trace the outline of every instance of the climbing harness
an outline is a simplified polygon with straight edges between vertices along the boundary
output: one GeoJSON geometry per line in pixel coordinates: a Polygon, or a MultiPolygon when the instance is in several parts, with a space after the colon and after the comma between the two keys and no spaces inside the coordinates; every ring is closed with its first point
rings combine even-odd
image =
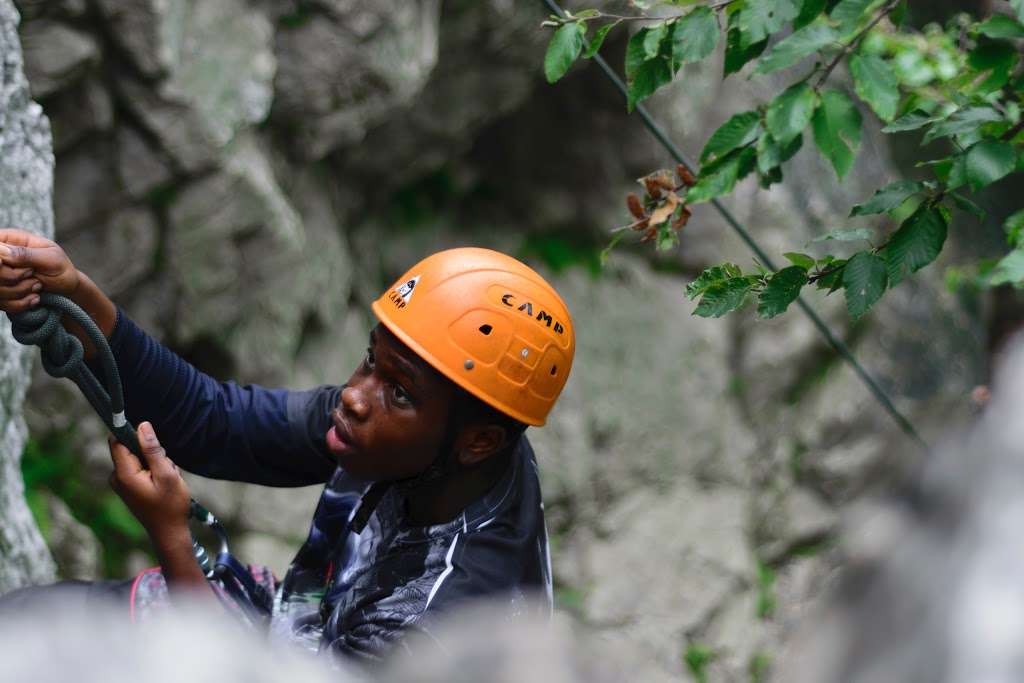
{"type": "MultiPolygon", "coordinates": [[[[904,433],[926,452],[929,448],[907,417],[900,413],[886,393],[874,378],[862,367],[846,344],[836,337],[821,318],[802,297],[797,297],[796,303],[818,331],[841,358],[848,363],[876,400],[893,419],[904,433]]],[[[675,160],[694,173],[695,166],[670,139],[665,131],[653,118],[642,103],[637,103],[634,109],[640,116],[645,127],[675,160]]],[[[778,270],[769,257],[752,236],[717,198],[710,201],[713,206],[766,268],[772,271],[778,270]]],[[[628,88],[618,75],[599,54],[594,54],[593,59],[623,96],[628,98],[628,88]]],[[[548,9],[560,18],[565,18],[566,14],[554,0],[542,0],[548,9]]]]}
{"type": "MultiPolygon", "coordinates": [[[[68,378],[76,384],[94,410],[117,440],[135,454],[145,466],[145,462],[135,429],[126,419],[123,392],[119,371],[107,340],[97,325],[83,309],[66,297],[42,292],[37,308],[9,315],[15,340],[22,344],[39,346],[41,350],[42,368],[54,378],[68,378]],[[80,340],[65,330],[61,322],[64,314],[83,328],[96,349],[98,362],[106,384],[102,384],[84,360],[84,350],[80,340]]],[[[231,554],[226,531],[220,521],[206,508],[192,498],[189,518],[211,529],[219,539],[219,550],[212,564],[204,546],[193,536],[193,552],[200,567],[208,579],[218,581],[225,590],[250,617],[270,618],[273,598],[252,576],[246,567],[231,554]]]]}

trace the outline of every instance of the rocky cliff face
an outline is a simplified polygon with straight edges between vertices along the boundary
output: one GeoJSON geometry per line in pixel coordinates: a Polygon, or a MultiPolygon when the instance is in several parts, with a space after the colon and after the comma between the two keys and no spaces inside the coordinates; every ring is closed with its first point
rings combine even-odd
{"type": "MultiPolygon", "coordinates": [[[[842,558],[832,544],[843,509],[915,459],[910,445],[797,311],[765,324],[745,315],[715,322],[692,317],[681,293],[686,282],[712,259],[747,260],[746,251],[708,207],[698,209],[677,254],[657,257],[626,250],[598,277],[588,267],[608,228],[623,221],[620,199],[634,178],[667,162],[594,70],[579,70],[554,89],[541,82],[543,9],[530,3],[419,0],[381,3],[150,0],[23,2],[26,72],[54,128],[56,232],[73,258],[148,330],[216,376],[297,386],[345,380],[363,349],[370,300],[409,264],[438,247],[475,243],[520,254],[549,274],[569,303],[579,332],[578,357],[565,395],[546,428],[530,432],[541,459],[561,605],[601,638],[631,647],[667,675],[685,675],[685,653],[711,653],[712,680],[748,680],[751,667],[770,667],[842,558]]],[[[933,272],[894,291],[867,321],[850,327],[840,300],[813,300],[929,437],[970,414],[966,395],[983,370],[983,340],[972,311],[943,293],[933,272]]],[[[895,172],[882,145],[871,135],[852,180],[840,187],[810,149],[798,155],[786,184],[765,192],[744,184],[730,204],[774,253],[836,225],[850,206],[895,172]]],[[[271,490],[195,480],[195,494],[233,524],[242,556],[284,569],[316,502],[316,490],[271,490]]],[[[738,104],[767,95],[707,67],[654,101],[682,146],[692,151],[738,104]]],[[[30,422],[40,434],[65,424],[73,396],[45,379],[35,384],[30,422]]],[[[88,417],[77,428],[83,466],[101,483],[108,460],[99,427],[88,417]]]]}
{"type": "MultiPolygon", "coordinates": [[[[32,100],[23,70],[22,51],[17,31],[20,17],[9,0],[0,0],[0,226],[19,226],[48,236],[53,234],[53,216],[51,206],[54,161],[49,124],[39,105],[32,100]]],[[[13,340],[7,316],[0,316],[0,521],[0,593],[28,584],[53,580],[55,565],[26,504],[20,468],[20,457],[27,436],[21,409],[30,377],[30,351],[13,340]]]]}

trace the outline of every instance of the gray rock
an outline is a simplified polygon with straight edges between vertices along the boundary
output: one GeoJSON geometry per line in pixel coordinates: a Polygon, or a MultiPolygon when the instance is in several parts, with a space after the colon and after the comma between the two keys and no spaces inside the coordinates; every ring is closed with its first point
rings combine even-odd
{"type": "Polygon", "coordinates": [[[186,0],[99,0],[97,4],[109,25],[111,34],[115,40],[131,57],[135,65],[145,76],[153,78],[164,75],[171,67],[174,57],[173,43],[181,31],[180,27],[189,4],[186,0]]]}
{"type": "Polygon", "coordinates": [[[212,141],[218,146],[226,145],[240,129],[263,120],[269,111],[274,92],[272,87],[276,66],[272,45],[273,30],[268,20],[242,0],[220,0],[216,2],[188,3],[170,44],[173,55],[168,79],[161,86],[161,92],[169,99],[181,99],[190,103],[204,123],[212,141]]]}
{"type": "Polygon", "coordinates": [[[65,25],[45,19],[27,23],[20,32],[23,44],[25,72],[30,82],[33,97],[41,99],[77,81],[99,61],[100,56],[98,44],[90,35],[73,29],[65,25]]]}
{"type": "Polygon", "coordinates": [[[395,187],[439,166],[468,149],[476,131],[512,111],[526,100],[536,83],[537,55],[542,53],[544,34],[537,30],[539,11],[532,5],[501,0],[448,3],[440,27],[440,50],[436,66],[414,99],[371,129],[358,145],[348,147],[334,157],[340,172],[355,177],[368,176],[385,187],[395,187]]]}
{"type": "Polygon", "coordinates": [[[163,149],[183,172],[198,173],[216,166],[220,155],[216,140],[199,113],[181,93],[169,94],[155,91],[146,85],[125,75],[116,82],[116,96],[136,117],[154,139],[158,140],[163,149]]]}
{"type": "MultiPolygon", "coordinates": [[[[53,187],[53,151],[49,125],[39,106],[31,100],[23,69],[18,33],[18,14],[9,0],[0,0],[0,149],[0,226],[16,226],[48,236],[53,234],[54,224],[50,201],[53,187]]],[[[0,520],[0,594],[28,584],[53,580],[56,567],[25,502],[20,460],[27,434],[21,412],[29,377],[31,351],[13,340],[6,315],[0,318],[0,520]]]]}
{"type": "Polygon", "coordinates": [[[134,127],[125,125],[118,128],[115,139],[118,177],[127,194],[134,199],[146,197],[148,193],[170,181],[172,177],[172,171],[161,150],[153,148],[134,127]]]}
{"type": "Polygon", "coordinates": [[[86,526],[75,519],[71,511],[63,501],[51,494],[47,494],[45,498],[48,521],[48,545],[53,553],[61,578],[65,580],[94,580],[101,577],[101,545],[93,532],[86,526]]]}
{"type": "Polygon", "coordinates": [[[602,523],[615,532],[591,546],[587,560],[591,573],[583,610],[587,622],[615,629],[644,659],[651,658],[659,669],[678,676],[682,673],[680,646],[685,634],[702,625],[728,597],[753,581],[755,562],[746,539],[746,492],[726,486],[704,491],[678,484],[668,495],[657,495],[648,490],[634,490],[626,499],[608,510],[602,523]]]}
{"type": "Polygon", "coordinates": [[[320,289],[334,277],[330,271],[347,260],[336,237],[331,243],[330,234],[306,229],[304,222],[278,184],[266,152],[253,138],[233,142],[223,171],[187,187],[170,208],[169,254],[179,278],[181,297],[178,319],[180,338],[186,341],[204,336],[212,338],[244,363],[238,370],[241,379],[258,378],[268,381],[283,377],[298,347],[306,314],[322,307],[322,299],[338,297],[338,292],[320,289]]]}
{"type": "Polygon", "coordinates": [[[108,296],[117,298],[132,288],[154,268],[154,261],[158,240],[158,227],[152,212],[145,208],[131,207],[117,212],[107,220],[90,225],[88,229],[81,230],[62,242],[63,247],[74,263],[91,277],[108,296]]]}
{"type": "Polygon", "coordinates": [[[140,100],[140,96],[150,89],[130,86],[125,95],[127,102],[138,107],[137,113],[188,171],[196,171],[205,161],[197,148],[206,145],[215,149],[227,144],[238,130],[265,118],[273,96],[272,83],[276,66],[272,48],[272,27],[264,16],[241,0],[223,0],[215,3],[145,0],[104,0],[99,3],[111,25],[114,36],[132,56],[136,65],[146,77],[166,77],[140,100]],[[197,126],[202,128],[202,135],[191,145],[187,133],[197,126]]]}
{"type": "Polygon", "coordinates": [[[278,29],[276,51],[280,65],[275,85],[274,117],[283,125],[293,130],[298,153],[305,159],[318,159],[339,146],[352,144],[362,139],[368,129],[411,100],[423,87],[437,60],[440,7],[438,0],[392,1],[370,5],[354,3],[333,3],[330,13],[312,15],[293,26],[285,25],[278,29]]]}
{"type": "Polygon", "coordinates": [[[55,169],[55,188],[53,204],[58,234],[62,239],[90,226],[96,219],[105,216],[125,202],[127,198],[120,190],[116,182],[115,152],[111,141],[104,137],[92,137],[61,155],[55,169]]]}
{"type": "Polygon", "coordinates": [[[113,125],[113,104],[109,92],[97,77],[90,75],[74,86],[62,89],[50,97],[45,104],[45,112],[50,119],[53,130],[55,153],[60,154],[90,133],[108,131],[113,125]]]}

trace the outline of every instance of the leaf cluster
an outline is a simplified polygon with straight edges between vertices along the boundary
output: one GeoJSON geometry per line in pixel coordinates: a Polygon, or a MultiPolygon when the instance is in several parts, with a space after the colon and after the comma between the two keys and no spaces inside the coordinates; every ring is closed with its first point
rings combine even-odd
{"type": "MultiPolygon", "coordinates": [[[[756,299],[758,316],[769,319],[785,311],[806,285],[833,292],[842,288],[851,317],[861,317],[893,286],[935,260],[943,249],[954,210],[984,218],[984,212],[967,196],[1024,169],[1024,65],[1024,0],[1011,0],[1006,11],[979,21],[962,14],[943,27],[933,25],[920,32],[903,24],[907,0],[733,0],[729,2],[662,1],[634,2],[641,10],[665,10],[665,15],[610,16],[594,9],[546,22],[556,27],[545,61],[545,72],[551,83],[564,76],[578,56],[594,56],[611,30],[620,26],[638,27],[630,36],[624,65],[630,110],[723,45],[723,79],[742,72],[752,79],[787,70],[794,79],[773,98],[749,110],[734,113],[711,134],[703,148],[694,182],[679,194],[677,206],[691,206],[727,195],[744,179],[753,175],[764,189],[783,180],[785,164],[803,148],[806,136],[841,180],[857,163],[865,115],[880,118],[885,133],[919,135],[928,158],[919,165],[933,177],[924,181],[896,180],[850,211],[851,221],[883,219],[876,227],[839,226],[815,242],[863,246],[851,254],[815,256],[795,251],[785,254],[792,264],[774,273],[760,265],[746,274],[731,262],[710,267],[687,288],[687,296],[698,301],[694,314],[716,318],[756,299]],[[849,72],[849,85],[833,85],[833,76],[841,66],[849,72]],[[877,247],[869,241],[877,231],[884,239],[877,247]],[[599,26],[588,41],[590,24],[599,26]]],[[[1024,288],[1024,210],[1006,220],[1009,254],[987,271],[985,286],[1008,284],[1024,288]]],[[[660,248],[674,245],[676,240],[657,240],[660,248]]]]}

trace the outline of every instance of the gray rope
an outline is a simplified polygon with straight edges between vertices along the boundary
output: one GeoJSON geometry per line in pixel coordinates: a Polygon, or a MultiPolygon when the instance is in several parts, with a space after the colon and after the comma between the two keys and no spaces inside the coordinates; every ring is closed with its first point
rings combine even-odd
{"type": "MultiPolygon", "coordinates": [[[[37,308],[9,315],[15,340],[24,345],[40,346],[43,370],[55,378],[68,378],[76,384],[94,410],[117,440],[124,445],[146,465],[135,429],[126,419],[122,385],[115,359],[105,336],[88,314],[68,298],[50,293],[42,293],[37,308]],[[64,314],[83,328],[96,349],[105,382],[101,383],[84,361],[84,350],[80,340],[65,330],[61,321],[64,314]]],[[[227,552],[227,539],[225,530],[219,520],[193,498],[190,505],[190,517],[214,530],[221,542],[221,552],[227,552]]],[[[206,549],[193,536],[193,552],[203,572],[208,576],[212,575],[212,569],[206,549]]]]}
{"type": "MultiPolygon", "coordinates": [[[[861,365],[846,344],[834,335],[827,325],[802,297],[798,297],[796,303],[831,347],[847,362],[877,401],[893,419],[904,433],[924,450],[928,450],[928,445],[918,433],[912,423],[898,410],[882,387],[861,365]]],[[[671,140],[663,129],[653,118],[642,103],[637,103],[634,108],[648,130],[679,164],[694,172],[696,167],[671,140]]],[[[770,258],[746,229],[717,198],[710,201],[714,207],[766,268],[773,271],[778,270],[770,258]]],[[[628,99],[628,88],[618,75],[599,54],[594,54],[593,59],[623,96],[628,99]]],[[[551,12],[562,18],[567,16],[554,0],[542,0],[551,12]]]]}

